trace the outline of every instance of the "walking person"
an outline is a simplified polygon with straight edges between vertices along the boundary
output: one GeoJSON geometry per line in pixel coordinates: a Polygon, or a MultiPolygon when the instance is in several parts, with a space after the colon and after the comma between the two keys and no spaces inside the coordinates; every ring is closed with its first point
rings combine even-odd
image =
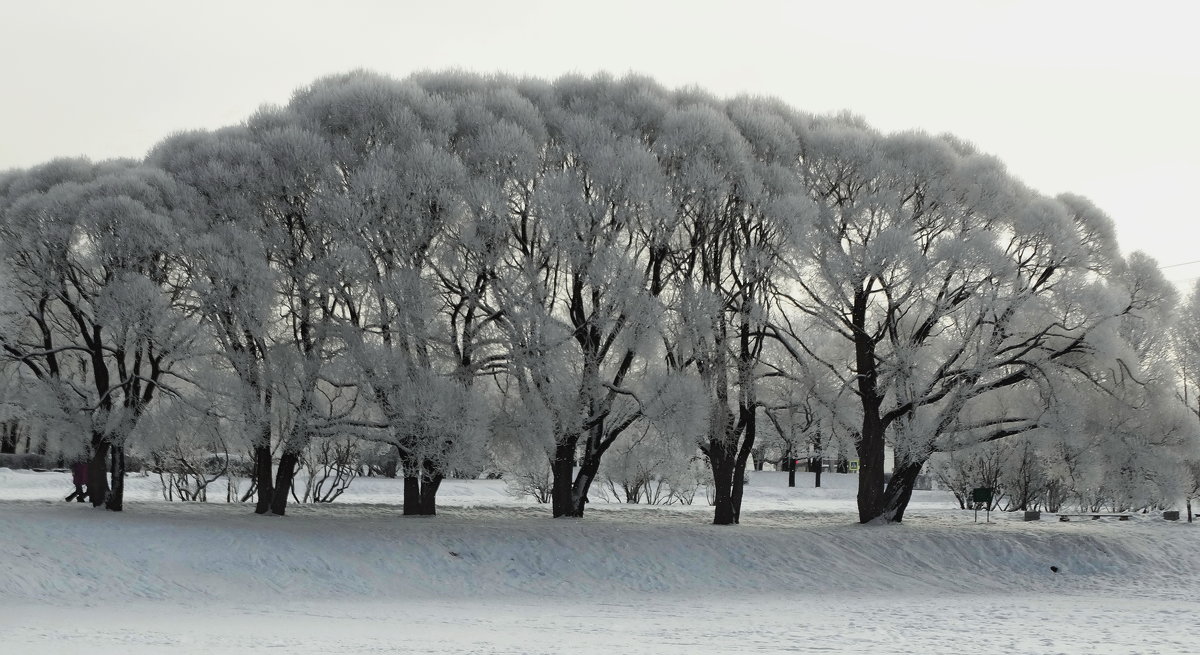
{"type": "Polygon", "coordinates": [[[83,487],[87,484],[88,476],[88,464],[83,461],[78,461],[71,464],[72,478],[75,487],[75,491],[64,499],[68,502],[74,499],[81,503],[86,502],[89,493],[83,487]]]}

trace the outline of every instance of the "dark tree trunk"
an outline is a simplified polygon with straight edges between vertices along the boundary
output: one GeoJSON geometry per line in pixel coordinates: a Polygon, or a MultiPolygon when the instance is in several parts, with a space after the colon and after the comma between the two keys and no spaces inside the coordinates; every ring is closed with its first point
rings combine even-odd
{"type": "Polygon", "coordinates": [[[272,482],[272,460],[269,442],[269,427],[266,432],[267,443],[259,442],[254,449],[255,460],[254,483],[257,494],[257,500],[255,510],[256,514],[267,514],[271,509],[273,487],[272,482]]]}
{"type": "Polygon", "coordinates": [[[288,497],[299,460],[299,453],[285,451],[281,456],[271,497],[270,513],[279,516],[285,516],[288,497]]]}
{"type": "Polygon", "coordinates": [[[123,511],[123,496],[125,472],[125,460],[123,446],[112,445],[110,449],[111,466],[110,470],[111,478],[111,486],[105,500],[106,509],[113,511],[123,511]]]}
{"type": "Polygon", "coordinates": [[[809,458],[809,469],[814,472],[815,482],[815,488],[821,488],[821,479],[823,467],[823,458],[819,457],[809,458]]]}
{"type": "MultiPolygon", "coordinates": [[[[560,440],[556,445],[554,459],[552,463],[552,516],[557,517],[577,517],[582,516],[582,512],[574,501],[574,469],[577,437],[570,437],[560,440]]],[[[582,497],[578,503],[582,505],[582,497]]]]}
{"type": "Polygon", "coordinates": [[[732,462],[728,461],[718,465],[714,463],[713,468],[715,488],[714,517],[713,524],[718,525],[730,525],[735,523],[731,493],[733,474],[732,462]]]}
{"type": "Polygon", "coordinates": [[[863,411],[862,428],[857,446],[859,458],[858,501],[860,523],[869,523],[882,517],[884,500],[884,472],[883,468],[886,426],[881,415],[883,396],[878,387],[878,370],[875,352],[875,339],[866,331],[869,294],[866,289],[859,289],[854,296],[851,319],[854,327],[855,371],[863,411]]]}
{"type": "Polygon", "coordinates": [[[1192,500],[1189,496],[1186,501],[1186,507],[1188,519],[1189,523],[1193,522],[1192,500]]]}
{"type": "Polygon", "coordinates": [[[420,492],[420,514],[426,516],[432,516],[436,515],[436,495],[443,477],[440,473],[435,473],[430,476],[423,476],[420,492]]]}
{"type": "Polygon", "coordinates": [[[590,487],[596,477],[603,452],[597,450],[587,452],[580,463],[579,470],[576,475],[572,487],[572,512],[569,516],[582,517],[585,511],[590,487]]]}
{"type": "Polygon", "coordinates": [[[756,408],[752,405],[740,407],[741,418],[739,422],[743,425],[741,431],[742,444],[735,461],[733,481],[731,492],[733,515],[733,520],[735,524],[740,522],[740,512],[744,489],[746,466],[756,439],[756,408]]]}
{"type": "Polygon", "coordinates": [[[789,474],[788,477],[788,487],[793,489],[796,485],[796,459],[790,449],[785,453],[786,461],[786,468],[789,474]]]}
{"type": "Polygon", "coordinates": [[[870,403],[864,402],[863,428],[858,447],[859,461],[858,498],[857,496],[860,523],[868,523],[884,517],[884,510],[884,427],[879,415],[879,402],[870,403]]]}
{"type": "Polygon", "coordinates": [[[0,454],[15,454],[17,445],[19,438],[19,423],[15,421],[7,421],[0,424],[0,454]]]}
{"type": "Polygon", "coordinates": [[[885,490],[883,511],[881,517],[884,521],[901,523],[912,494],[916,480],[923,466],[924,461],[908,463],[896,468],[885,490]]]}
{"type": "Polygon", "coordinates": [[[443,476],[433,461],[428,459],[419,462],[415,457],[405,456],[401,460],[404,470],[404,485],[403,516],[436,516],[436,495],[443,476]]]}
{"type": "Polygon", "coordinates": [[[107,464],[109,444],[98,435],[94,435],[92,441],[92,456],[88,469],[88,496],[94,508],[105,504],[108,493],[107,472],[107,464]]]}
{"type": "Polygon", "coordinates": [[[713,474],[715,491],[714,514],[713,524],[718,525],[731,525],[737,523],[732,491],[734,483],[736,463],[730,446],[727,442],[712,440],[708,449],[708,457],[713,474]]]}
{"type": "Polygon", "coordinates": [[[421,473],[420,464],[417,458],[405,450],[401,457],[401,465],[403,469],[403,516],[414,516],[421,515],[421,482],[420,477],[421,473]]]}
{"type": "Polygon", "coordinates": [[[421,515],[421,488],[419,474],[408,475],[407,471],[411,469],[406,468],[406,474],[403,479],[403,515],[408,516],[421,515]]]}

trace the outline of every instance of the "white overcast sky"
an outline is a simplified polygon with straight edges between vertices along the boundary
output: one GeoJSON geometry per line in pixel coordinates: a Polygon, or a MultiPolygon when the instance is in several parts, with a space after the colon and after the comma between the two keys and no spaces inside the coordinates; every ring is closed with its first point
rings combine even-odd
{"type": "Polygon", "coordinates": [[[0,0],[0,169],[29,166],[61,155],[138,156],[171,131],[237,123],[263,103],[285,103],[293,90],[325,74],[363,67],[401,77],[415,71],[459,68],[483,72],[499,71],[553,78],[568,72],[641,72],[669,86],[696,84],[721,95],[748,93],[780,97],[799,109],[816,112],[850,109],[884,131],[915,128],[956,134],[1001,157],[1023,181],[1048,194],[1070,191],[1089,197],[1116,220],[1123,251],[1142,249],[1158,259],[1169,279],[1188,285],[1200,275],[1200,258],[1200,212],[1192,201],[1200,181],[1200,3],[1067,1],[848,2],[595,0],[591,2],[506,0],[395,2],[216,1],[182,2],[113,0],[68,2],[0,0]]]}

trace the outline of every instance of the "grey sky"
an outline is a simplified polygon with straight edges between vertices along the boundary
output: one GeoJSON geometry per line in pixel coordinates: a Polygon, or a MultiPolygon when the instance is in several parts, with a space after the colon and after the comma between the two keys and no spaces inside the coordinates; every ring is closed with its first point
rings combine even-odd
{"type": "MultiPolygon", "coordinates": [[[[113,0],[102,2],[0,2],[0,68],[4,94],[0,107],[0,169],[27,166],[61,155],[138,156],[171,131],[236,123],[261,104],[285,102],[293,90],[321,75],[361,67],[402,77],[416,70],[459,68],[554,77],[567,72],[638,71],[671,86],[697,84],[723,96],[745,92],[779,97],[800,109],[817,112],[850,109],[884,130],[915,128],[956,134],[1001,157],[1015,174],[1045,193],[1069,191],[1088,196],[1116,220],[1124,250],[1143,249],[1166,266],[1200,259],[1200,223],[1190,195],[1200,177],[1200,41],[1195,35],[1200,6],[1185,2],[800,2],[604,1],[588,2],[176,2],[113,0]]],[[[1200,264],[1166,268],[1168,278],[1186,284],[1200,276],[1200,264]]]]}

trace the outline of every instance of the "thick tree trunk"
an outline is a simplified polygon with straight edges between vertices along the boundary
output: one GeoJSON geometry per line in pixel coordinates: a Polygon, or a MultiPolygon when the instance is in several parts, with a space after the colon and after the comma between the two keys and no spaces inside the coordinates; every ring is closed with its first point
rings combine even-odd
{"type": "Polygon", "coordinates": [[[862,426],[857,447],[859,457],[858,504],[860,523],[868,523],[879,519],[883,516],[884,493],[884,472],[885,426],[880,411],[884,395],[878,389],[878,369],[875,354],[875,342],[865,328],[869,294],[864,288],[855,293],[852,311],[852,322],[854,326],[855,366],[859,394],[863,411],[862,426]]]}
{"type": "Polygon", "coordinates": [[[756,439],[756,408],[752,405],[740,408],[742,429],[741,433],[742,443],[735,462],[731,493],[733,520],[735,524],[740,522],[740,512],[744,489],[746,466],[756,439]]]}
{"type": "Polygon", "coordinates": [[[731,525],[737,522],[732,493],[735,475],[735,459],[729,447],[726,443],[714,440],[709,445],[708,456],[713,475],[715,492],[714,513],[713,524],[718,525],[731,525]]]}
{"type": "Polygon", "coordinates": [[[406,466],[406,473],[403,479],[403,515],[408,516],[421,515],[421,488],[419,475],[415,473],[411,475],[407,474],[408,468],[406,466]]]}
{"type": "Polygon", "coordinates": [[[427,459],[419,462],[413,457],[402,457],[401,463],[404,469],[404,481],[403,516],[436,516],[436,495],[443,477],[432,460],[427,459]]]}
{"type": "Polygon", "coordinates": [[[863,427],[858,447],[859,461],[858,500],[859,518],[861,523],[867,523],[884,518],[884,428],[879,416],[878,403],[864,403],[863,427]]]}
{"type": "Polygon", "coordinates": [[[561,440],[556,444],[554,458],[551,464],[552,474],[552,516],[557,517],[577,517],[582,515],[582,511],[577,509],[573,501],[574,489],[574,468],[577,437],[569,437],[561,440]]]}
{"type": "Polygon", "coordinates": [[[582,517],[585,511],[590,487],[596,478],[602,454],[598,452],[587,452],[584,457],[576,474],[572,488],[572,512],[569,516],[576,517],[582,517]]]}
{"type": "Polygon", "coordinates": [[[903,516],[910,501],[915,482],[924,464],[924,460],[905,464],[896,468],[885,490],[883,510],[881,517],[884,521],[898,523],[902,522],[903,516]]]}
{"type": "Polygon", "coordinates": [[[265,445],[261,442],[254,447],[255,460],[254,485],[256,487],[257,499],[255,510],[255,514],[265,514],[270,512],[273,488],[272,481],[272,460],[269,442],[269,428],[267,428],[267,441],[265,445]]]}
{"type": "Polygon", "coordinates": [[[435,473],[431,475],[423,476],[420,491],[420,513],[424,516],[436,516],[436,495],[443,477],[440,473],[435,473]]]}
{"type": "Polygon", "coordinates": [[[111,466],[110,470],[111,478],[111,486],[105,500],[106,509],[113,511],[123,511],[123,496],[125,472],[125,460],[123,446],[113,445],[110,449],[111,466]]]}
{"type": "Polygon", "coordinates": [[[820,457],[813,457],[809,459],[809,469],[814,472],[815,482],[815,488],[821,488],[821,480],[823,465],[823,459],[820,457]]]}
{"type": "Polygon", "coordinates": [[[107,464],[109,444],[98,435],[94,435],[92,439],[92,456],[88,469],[88,495],[94,508],[105,504],[108,494],[107,471],[107,464]]]}
{"type": "Polygon", "coordinates": [[[788,477],[788,487],[793,489],[796,485],[796,460],[792,452],[789,450],[785,455],[786,468],[789,474],[788,477]]]}
{"type": "Polygon", "coordinates": [[[270,503],[270,514],[284,516],[286,512],[286,507],[294,476],[299,459],[299,453],[285,451],[280,458],[270,503]]]}

